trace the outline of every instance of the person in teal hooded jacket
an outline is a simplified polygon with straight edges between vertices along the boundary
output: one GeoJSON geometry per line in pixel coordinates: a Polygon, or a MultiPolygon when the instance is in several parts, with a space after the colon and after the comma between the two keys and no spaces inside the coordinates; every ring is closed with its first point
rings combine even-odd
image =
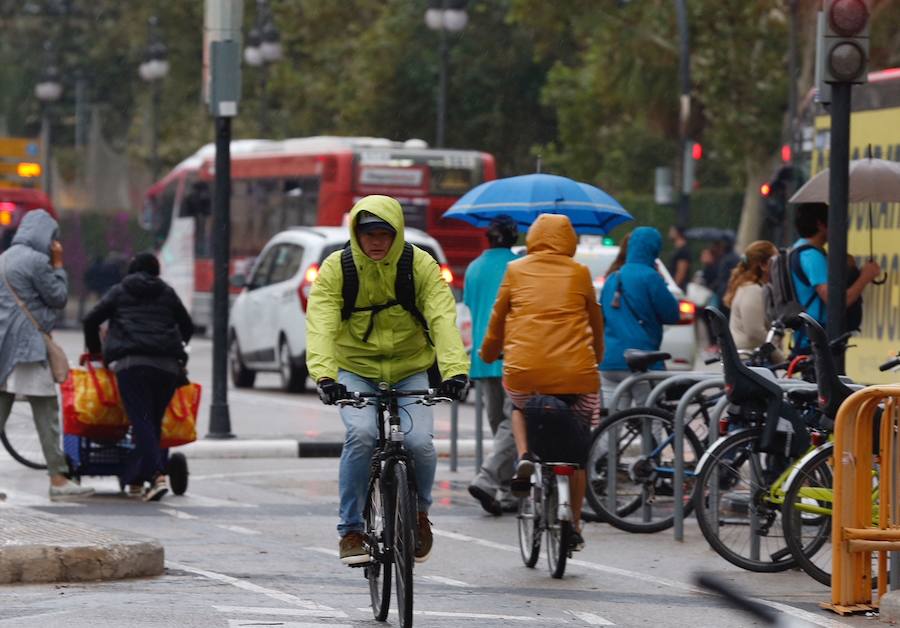
{"type": "Polygon", "coordinates": [[[478,354],[486,332],[496,298],[508,264],[519,257],[510,250],[518,238],[517,224],[511,217],[503,215],[492,219],[486,233],[490,247],[468,266],[465,277],[463,301],[470,311],[472,320],[472,348],[470,377],[477,381],[485,396],[488,419],[493,437],[493,449],[468,488],[469,493],[480,502],[484,510],[496,516],[502,514],[505,505],[508,512],[518,508],[518,501],[510,492],[510,484],[515,468],[516,450],[511,428],[511,404],[506,397],[502,384],[503,364],[501,359],[487,365],[478,354]]]}
{"type": "MultiPolygon", "coordinates": [[[[657,269],[657,261],[661,248],[661,235],[654,227],[638,227],[630,234],[625,265],[606,278],[601,294],[600,300],[605,322],[604,341],[606,350],[600,367],[604,404],[608,403],[616,386],[630,373],[623,353],[628,349],[658,351],[661,344],[664,324],[674,324],[679,322],[680,317],[678,301],[669,290],[663,277],[657,269]]],[[[650,368],[656,370],[663,369],[664,365],[660,362],[650,368]]],[[[641,391],[634,391],[636,397],[641,391]]],[[[610,412],[617,410],[610,407],[610,412]]]]}

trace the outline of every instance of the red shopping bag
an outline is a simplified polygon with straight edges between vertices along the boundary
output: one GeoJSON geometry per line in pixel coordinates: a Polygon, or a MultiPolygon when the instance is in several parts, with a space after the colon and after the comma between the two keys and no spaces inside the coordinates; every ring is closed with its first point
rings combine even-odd
{"type": "Polygon", "coordinates": [[[190,383],[177,389],[170,402],[163,419],[162,426],[161,447],[165,449],[189,443],[196,440],[196,422],[199,410],[202,388],[200,384],[190,383]]]}
{"type": "Polygon", "coordinates": [[[127,433],[129,421],[122,405],[114,373],[105,368],[95,368],[90,361],[84,361],[86,368],[79,367],[70,370],[68,378],[61,386],[63,402],[63,429],[65,434],[79,436],[97,440],[119,440],[127,433]]]}

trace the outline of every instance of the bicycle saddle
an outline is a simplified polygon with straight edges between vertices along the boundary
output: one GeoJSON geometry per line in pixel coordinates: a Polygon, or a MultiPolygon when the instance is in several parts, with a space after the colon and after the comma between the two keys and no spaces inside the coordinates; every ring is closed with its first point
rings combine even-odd
{"type": "Polygon", "coordinates": [[[838,373],[826,332],[816,320],[806,313],[800,313],[800,317],[803,322],[811,344],[821,411],[826,416],[832,419],[836,417],[838,409],[843,401],[852,394],[853,390],[847,386],[838,373]]]}
{"type": "Polygon", "coordinates": [[[656,351],[646,351],[634,349],[627,349],[623,354],[627,364],[632,371],[639,372],[647,371],[651,366],[657,362],[670,359],[672,354],[666,352],[656,351]]]}
{"type": "Polygon", "coordinates": [[[808,389],[798,389],[790,390],[787,394],[790,401],[795,403],[802,404],[809,403],[817,401],[819,394],[817,389],[810,388],[808,389]]]}

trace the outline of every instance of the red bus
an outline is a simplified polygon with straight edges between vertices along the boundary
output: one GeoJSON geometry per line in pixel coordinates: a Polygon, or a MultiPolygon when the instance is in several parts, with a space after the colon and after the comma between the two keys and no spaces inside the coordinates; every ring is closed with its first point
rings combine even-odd
{"type": "Polygon", "coordinates": [[[0,187],[0,253],[8,248],[17,229],[25,213],[34,209],[45,209],[56,219],[56,214],[51,202],[44,192],[38,189],[22,188],[8,188],[0,187]]]}
{"type": "MultiPolygon", "coordinates": [[[[397,142],[384,139],[323,136],[282,140],[239,140],[232,142],[231,253],[233,272],[245,272],[253,259],[273,235],[291,226],[340,226],[349,210],[358,199],[371,193],[395,196],[403,207],[406,225],[425,231],[440,242],[448,258],[456,287],[460,287],[467,264],[483,250],[485,243],[480,231],[462,222],[440,218],[458,197],[482,182],[496,178],[495,159],[489,154],[473,150],[430,149],[420,140],[397,142]]],[[[171,171],[147,191],[143,217],[144,225],[155,232],[165,279],[174,286],[200,326],[210,324],[213,279],[210,204],[214,174],[214,145],[206,145],[171,171]]]]}

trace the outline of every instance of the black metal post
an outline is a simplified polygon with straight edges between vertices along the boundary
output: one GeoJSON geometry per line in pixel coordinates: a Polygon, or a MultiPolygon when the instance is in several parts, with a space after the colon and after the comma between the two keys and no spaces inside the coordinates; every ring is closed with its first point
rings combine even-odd
{"type": "Polygon", "coordinates": [[[43,174],[43,190],[47,197],[52,201],[52,124],[50,116],[50,103],[44,103],[41,110],[42,116],[41,120],[42,126],[42,150],[44,155],[43,174]]]}
{"type": "Polygon", "coordinates": [[[230,160],[231,118],[220,116],[215,118],[216,140],[214,202],[213,213],[214,296],[213,301],[213,385],[209,432],[206,437],[219,439],[232,438],[229,407],[227,399],[227,328],[229,304],[228,280],[230,249],[230,187],[231,179],[230,160]]]}
{"type": "Polygon", "coordinates": [[[160,163],[158,151],[159,133],[159,111],[161,104],[161,80],[153,80],[151,88],[152,90],[151,101],[151,143],[150,152],[151,170],[153,181],[158,181],[160,172],[160,163]]]}
{"type": "Polygon", "coordinates": [[[679,35],[679,80],[681,88],[680,101],[680,151],[682,162],[682,187],[677,210],[677,224],[682,227],[688,226],[690,218],[690,189],[684,189],[685,178],[684,174],[688,168],[693,166],[687,162],[692,157],[688,153],[689,129],[691,102],[691,91],[688,20],[686,0],[675,0],[677,23],[679,35]]]}
{"type": "MultiPolygon", "coordinates": [[[[832,88],[830,144],[829,208],[828,215],[828,274],[827,329],[829,338],[835,338],[844,332],[846,325],[847,255],[850,125],[852,83],[833,83],[832,88]]],[[[843,373],[843,359],[840,358],[838,367],[843,373]]]]}
{"type": "Polygon", "coordinates": [[[268,80],[268,74],[267,63],[265,60],[259,68],[260,78],[260,95],[259,100],[260,104],[259,117],[259,130],[261,139],[269,139],[270,131],[269,125],[268,110],[269,107],[267,86],[268,80]]]}
{"type": "MultiPolygon", "coordinates": [[[[446,112],[447,88],[447,77],[449,58],[448,46],[446,30],[442,24],[439,34],[440,47],[439,74],[439,80],[437,106],[436,147],[443,147],[445,142],[446,112]]],[[[444,1],[444,10],[446,10],[446,0],[444,1]]]]}
{"type": "MultiPolygon", "coordinates": [[[[788,143],[791,153],[791,164],[798,164],[800,152],[798,114],[797,65],[797,51],[798,29],[797,21],[798,5],[798,0],[789,0],[789,59],[788,128],[789,139],[788,143]]],[[[792,226],[794,222],[794,205],[786,202],[785,213],[779,242],[775,244],[779,246],[789,246],[794,239],[792,226]]],[[[800,179],[799,168],[795,166],[792,171],[790,191],[795,189],[800,179]]]]}

